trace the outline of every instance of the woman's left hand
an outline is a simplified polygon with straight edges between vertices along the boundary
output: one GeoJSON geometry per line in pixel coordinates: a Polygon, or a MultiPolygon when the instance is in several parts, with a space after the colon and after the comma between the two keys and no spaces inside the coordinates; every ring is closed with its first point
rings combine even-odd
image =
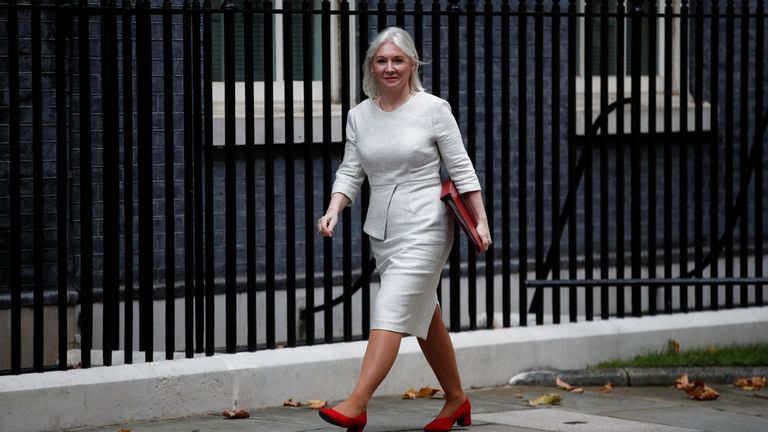
{"type": "Polygon", "coordinates": [[[477,225],[477,231],[483,243],[483,251],[487,251],[492,245],[492,241],[487,220],[481,220],[477,225]]]}

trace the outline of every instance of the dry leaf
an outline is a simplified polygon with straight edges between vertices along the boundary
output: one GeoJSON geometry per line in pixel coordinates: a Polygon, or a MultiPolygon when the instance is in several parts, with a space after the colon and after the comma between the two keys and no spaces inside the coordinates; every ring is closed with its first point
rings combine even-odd
{"type": "Polygon", "coordinates": [[[131,430],[129,429],[121,429],[117,432],[131,432],[131,430]]]}
{"type": "Polygon", "coordinates": [[[302,404],[300,401],[292,400],[294,399],[289,399],[283,402],[283,406],[288,407],[294,407],[294,408],[302,406],[302,404]]]}
{"type": "Polygon", "coordinates": [[[516,396],[515,397],[519,399],[525,398],[524,397],[524,395],[519,393],[514,395],[516,396]]]}
{"type": "Polygon", "coordinates": [[[746,378],[739,378],[732,383],[743,390],[748,391],[758,390],[763,388],[767,385],[766,377],[757,377],[746,378]]]}
{"type": "Polygon", "coordinates": [[[670,353],[676,354],[680,353],[680,343],[674,339],[670,339],[667,343],[667,352],[670,353]]]}
{"type": "Polygon", "coordinates": [[[249,418],[250,415],[249,412],[241,408],[233,408],[227,409],[221,414],[226,418],[231,419],[242,419],[249,418]]]}
{"type": "Polygon", "coordinates": [[[410,388],[402,395],[402,399],[415,399],[418,397],[418,393],[415,388],[410,388]]]}
{"type": "Polygon", "coordinates": [[[692,387],[686,390],[686,392],[691,399],[704,401],[709,400],[714,400],[719,397],[719,393],[710,387],[705,384],[704,382],[699,380],[694,383],[692,387]]]}
{"type": "Polygon", "coordinates": [[[579,387],[575,387],[563,381],[558,377],[557,379],[556,377],[556,385],[560,388],[573,393],[584,393],[584,389],[579,387]]]}
{"type": "Polygon", "coordinates": [[[423,387],[417,391],[415,388],[410,388],[402,395],[402,399],[410,399],[425,398],[429,398],[442,391],[439,389],[428,387],[423,387]]]}
{"type": "Polygon", "coordinates": [[[686,390],[692,388],[693,384],[690,383],[687,374],[685,374],[676,379],[675,386],[678,389],[682,390],[686,390]]]}
{"type": "Polygon", "coordinates": [[[318,409],[324,408],[328,406],[328,402],[324,400],[308,400],[307,403],[307,407],[313,409],[320,410],[318,409]]]}
{"type": "Polygon", "coordinates": [[[556,380],[555,385],[567,391],[571,391],[574,387],[567,383],[563,381],[558,377],[556,380]]]}
{"type": "Polygon", "coordinates": [[[600,390],[601,393],[609,393],[613,391],[615,387],[611,382],[609,382],[605,384],[600,390]]]}
{"type": "Polygon", "coordinates": [[[529,406],[548,405],[558,405],[561,401],[560,395],[556,393],[550,394],[541,394],[537,399],[527,401],[529,406]]]}
{"type": "Polygon", "coordinates": [[[423,387],[419,391],[418,390],[417,397],[422,398],[429,398],[441,391],[440,389],[428,387],[423,387]]]}

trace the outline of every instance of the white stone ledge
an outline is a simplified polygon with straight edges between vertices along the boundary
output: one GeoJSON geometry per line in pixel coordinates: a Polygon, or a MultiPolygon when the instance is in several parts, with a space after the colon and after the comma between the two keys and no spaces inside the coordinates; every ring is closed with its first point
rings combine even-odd
{"type": "MultiPolygon", "coordinates": [[[[239,406],[251,409],[279,405],[287,398],[336,400],[345,396],[354,385],[365,348],[365,341],[169,361],[0,377],[0,431],[48,431],[83,426],[105,425],[131,420],[184,416],[222,411],[237,400],[239,406]]],[[[683,348],[763,341],[768,333],[768,307],[574,323],[533,327],[475,331],[452,335],[458,358],[464,386],[475,387],[504,385],[514,374],[531,369],[577,369],[610,358],[628,358],[644,350],[662,348],[670,338],[677,340],[683,348]]],[[[421,353],[414,337],[407,337],[403,342],[400,355],[392,372],[379,389],[378,395],[398,394],[411,387],[438,386],[421,353]]]]}

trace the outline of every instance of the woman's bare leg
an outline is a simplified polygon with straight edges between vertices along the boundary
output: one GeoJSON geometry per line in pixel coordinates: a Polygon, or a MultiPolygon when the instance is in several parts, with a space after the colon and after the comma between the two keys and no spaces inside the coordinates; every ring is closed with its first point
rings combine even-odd
{"type": "Polygon", "coordinates": [[[442,320],[440,309],[436,307],[430,326],[426,340],[418,339],[421,349],[446,395],[446,403],[437,418],[447,417],[455,412],[464,401],[466,397],[462,387],[453,346],[448,332],[442,320]]]}
{"type": "Polygon", "coordinates": [[[389,372],[397,356],[403,334],[384,330],[371,330],[359,377],[356,386],[348,398],[333,409],[347,417],[355,417],[366,411],[368,403],[373,394],[389,372]]]}

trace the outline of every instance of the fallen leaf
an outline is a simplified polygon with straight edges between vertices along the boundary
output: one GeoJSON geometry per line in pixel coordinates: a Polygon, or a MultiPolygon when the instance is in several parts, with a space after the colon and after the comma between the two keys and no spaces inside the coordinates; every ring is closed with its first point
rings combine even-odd
{"type": "Polygon", "coordinates": [[[682,390],[686,390],[692,388],[693,384],[690,383],[687,374],[685,374],[679,377],[678,377],[675,383],[675,387],[678,389],[682,390]]]}
{"type": "Polygon", "coordinates": [[[719,393],[710,387],[705,384],[704,382],[699,380],[695,382],[691,388],[685,390],[689,397],[694,400],[706,401],[707,400],[714,400],[719,397],[719,393]]]}
{"type": "Polygon", "coordinates": [[[680,343],[677,341],[673,339],[669,339],[667,345],[667,352],[672,354],[676,354],[680,353],[680,343]]]}
{"type": "Polygon", "coordinates": [[[601,393],[609,393],[613,391],[615,387],[611,382],[609,382],[605,384],[600,390],[601,393]]]}
{"type": "Polygon", "coordinates": [[[402,395],[402,399],[415,399],[418,397],[418,393],[415,388],[410,388],[402,395]]]}
{"type": "Polygon", "coordinates": [[[567,391],[571,391],[573,388],[573,386],[563,381],[558,377],[556,379],[555,385],[567,391]]]}
{"type": "Polygon", "coordinates": [[[117,432],[131,432],[131,430],[129,429],[121,429],[117,432]]]}
{"type": "Polygon", "coordinates": [[[307,403],[307,407],[313,409],[320,410],[318,409],[324,408],[328,406],[328,402],[324,400],[308,400],[307,403]]]}
{"type": "Polygon", "coordinates": [[[226,409],[222,414],[225,418],[232,419],[242,419],[249,418],[250,415],[249,412],[241,408],[234,408],[230,409],[226,409]]]}
{"type": "Polygon", "coordinates": [[[739,378],[732,383],[743,390],[748,391],[758,390],[763,388],[767,385],[766,377],[757,377],[746,378],[739,378]]]}
{"type": "Polygon", "coordinates": [[[579,387],[575,387],[563,381],[558,377],[557,379],[556,377],[556,385],[560,388],[573,393],[584,393],[584,389],[579,387]]]}
{"type": "Polygon", "coordinates": [[[519,393],[514,395],[516,396],[515,397],[519,399],[525,398],[524,397],[524,395],[519,393]]]}
{"type": "Polygon", "coordinates": [[[441,392],[441,390],[436,388],[427,387],[423,387],[418,391],[417,396],[419,398],[429,398],[440,392],[441,392]]]}
{"type": "Polygon", "coordinates": [[[283,406],[288,407],[294,407],[294,408],[302,406],[302,404],[300,401],[296,401],[292,399],[289,399],[283,402],[283,406]]]}
{"type": "Polygon", "coordinates": [[[555,393],[549,394],[541,394],[537,399],[527,401],[528,406],[549,405],[557,405],[561,402],[561,398],[559,394],[555,393]]]}

